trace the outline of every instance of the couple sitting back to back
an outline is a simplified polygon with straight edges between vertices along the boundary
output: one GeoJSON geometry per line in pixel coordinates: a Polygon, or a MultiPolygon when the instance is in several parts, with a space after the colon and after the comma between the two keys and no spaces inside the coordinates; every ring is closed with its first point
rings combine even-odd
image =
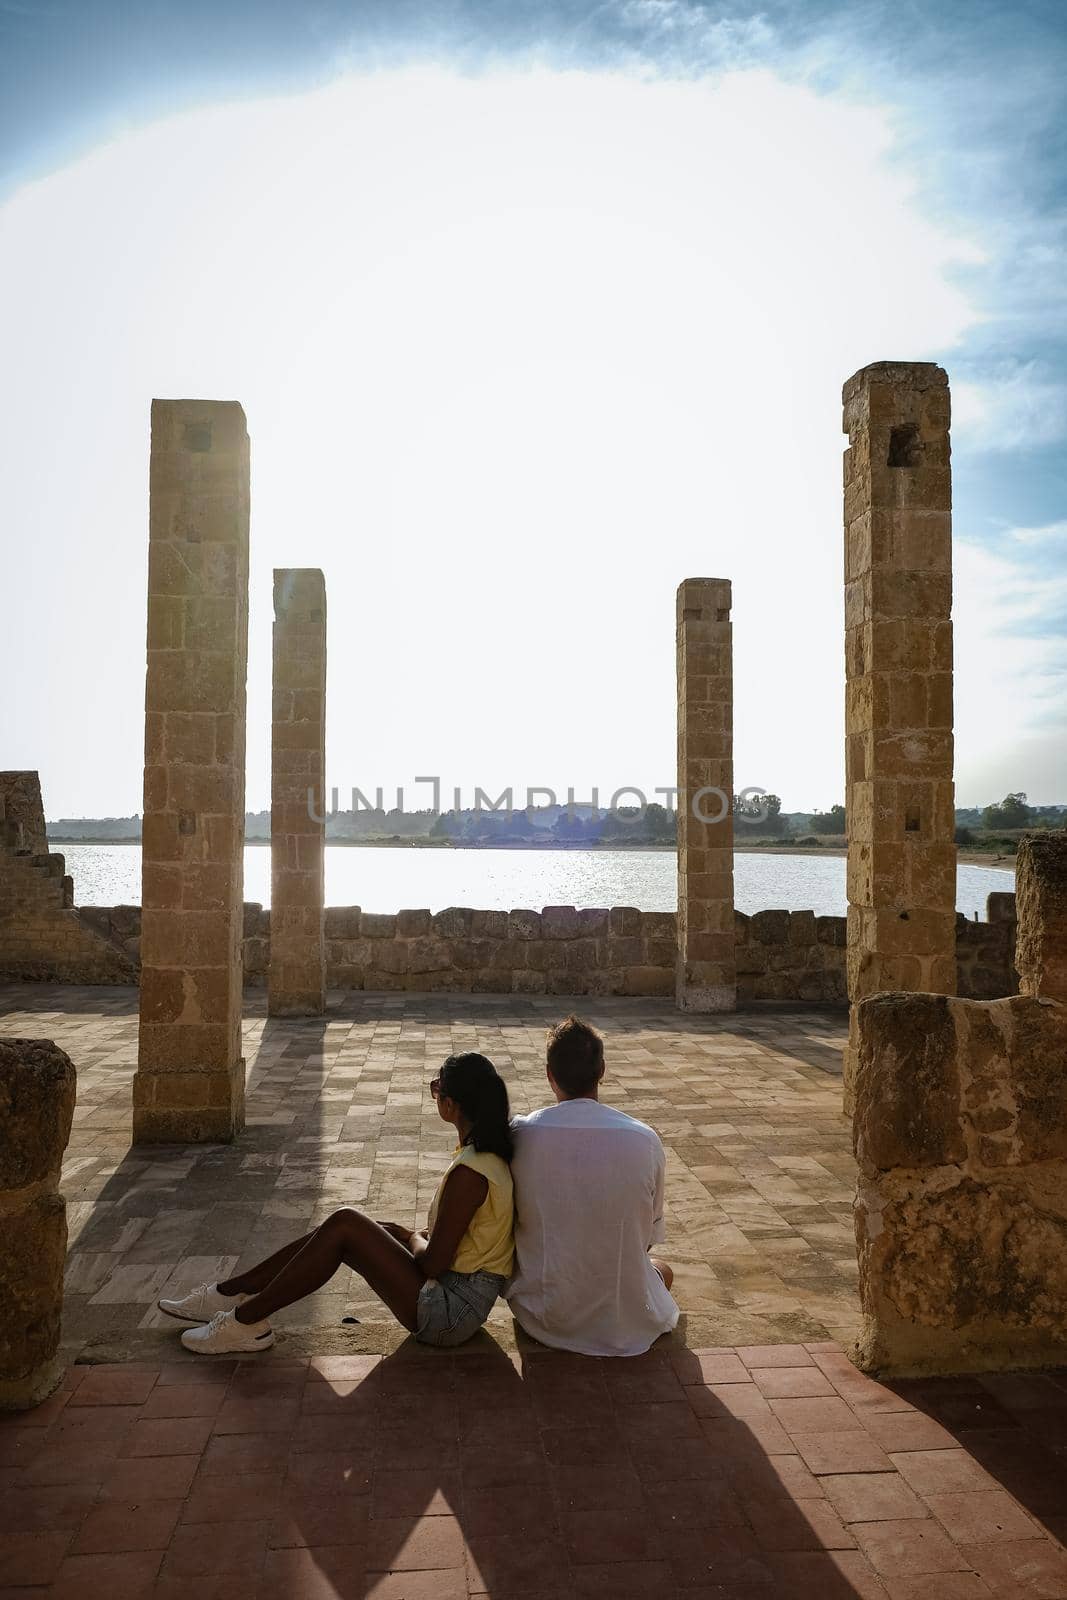
{"type": "Polygon", "coordinates": [[[449,1056],[430,1086],[441,1119],[454,1125],[460,1142],[431,1204],[426,1231],[416,1231],[345,1208],[243,1274],[195,1289],[181,1300],[160,1299],[160,1309],[189,1324],[181,1343],[200,1355],[259,1352],[272,1346],[271,1314],[317,1290],[344,1264],[361,1275],[407,1330],[423,1343],[452,1347],[466,1341],[484,1324],[498,1296],[505,1294],[519,1326],[544,1345],[595,1356],[638,1355],[678,1322],[670,1268],[649,1253],[663,1238],[665,1155],[653,1129],[598,1102],[605,1056],[600,1034],[571,1016],[549,1032],[546,1068],[556,1103],[511,1122],[506,1086],[487,1057],[471,1052],[449,1056]]]}

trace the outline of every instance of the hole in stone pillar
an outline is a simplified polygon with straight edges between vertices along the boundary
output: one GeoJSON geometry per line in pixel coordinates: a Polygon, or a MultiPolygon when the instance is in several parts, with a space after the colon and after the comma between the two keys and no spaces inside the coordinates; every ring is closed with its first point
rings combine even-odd
{"type": "Polygon", "coordinates": [[[909,912],[905,910],[899,913],[899,920],[910,920],[909,912]]]}
{"type": "Polygon", "coordinates": [[[913,468],[920,464],[922,449],[918,428],[914,423],[895,426],[891,429],[887,465],[896,468],[913,468]]]}
{"type": "Polygon", "coordinates": [[[716,620],[721,623],[729,621],[730,614],[728,609],[723,608],[716,611],[716,620]]]}
{"type": "Polygon", "coordinates": [[[920,831],[921,827],[920,813],[918,807],[907,807],[905,814],[905,831],[920,831]]]}
{"type": "Polygon", "coordinates": [[[196,813],[188,811],[184,811],[179,814],[178,830],[179,834],[187,836],[195,834],[196,830],[196,813]]]}
{"type": "Polygon", "coordinates": [[[210,422],[192,422],[184,424],[183,433],[183,445],[186,450],[194,452],[210,452],[212,443],[212,427],[210,422]]]}
{"type": "Polygon", "coordinates": [[[702,612],[701,608],[683,608],[682,617],[682,621],[699,621],[702,617],[702,612]]]}

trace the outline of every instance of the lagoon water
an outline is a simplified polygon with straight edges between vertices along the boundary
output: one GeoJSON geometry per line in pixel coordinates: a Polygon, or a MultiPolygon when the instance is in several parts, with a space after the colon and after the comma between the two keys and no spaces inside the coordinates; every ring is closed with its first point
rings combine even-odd
{"type": "MultiPolygon", "coordinates": [[[[408,908],[540,909],[546,905],[600,906],[627,905],[650,911],[676,909],[676,861],[671,851],[580,850],[566,851],[327,846],[326,853],[326,905],[358,905],[368,911],[389,913],[408,908]]],[[[735,856],[735,896],[738,909],[746,913],[770,908],[815,910],[816,914],[844,915],[847,906],[844,857],[805,855],[762,855],[742,853],[735,856]]],[[[74,878],[77,905],[137,904],[140,900],[140,847],[136,845],[58,845],[74,878]]],[[[962,863],[958,868],[957,908],[970,917],[984,914],[987,894],[1014,889],[1014,871],[962,863]]],[[[252,844],[245,849],[245,900],[270,904],[270,848],[252,844]]]]}

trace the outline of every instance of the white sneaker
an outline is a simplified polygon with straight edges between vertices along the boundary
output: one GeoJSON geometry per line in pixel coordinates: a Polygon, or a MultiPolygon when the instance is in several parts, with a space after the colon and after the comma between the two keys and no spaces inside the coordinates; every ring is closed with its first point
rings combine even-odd
{"type": "Polygon", "coordinates": [[[230,1310],[250,1297],[244,1294],[223,1295],[214,1283],[203,1283],[181,1299],[160,1298],[157,1303],[159,1309],[170,1316],[193,1323],[207,1323],[220,1311],[230,1310]]]}
{"type": "Polygon", "coordinates": [[[206,1325],[185,1330],[181,1336],[182,1345],[197,1354],[253,1353],[268,1350],[274,1343],[273,1330],[267,1320],[247,1325],[237,1322],[234,1310],[219,1311],[206,1325]]]}

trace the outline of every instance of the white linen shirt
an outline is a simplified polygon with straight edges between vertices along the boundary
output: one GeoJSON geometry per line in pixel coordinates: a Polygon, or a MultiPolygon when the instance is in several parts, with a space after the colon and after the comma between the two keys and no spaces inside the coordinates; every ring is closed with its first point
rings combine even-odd
{"type": "Polygon", "coordinates": [[[679,1310],[648,1257],[649,1247],[663,1241],[665,1154],[657,1133],[645,1124],[587,1097],[555,1104],[514,1120],[515,1152],[512,1164],[516,1211],[516,1271],[505,1293],[520,1327],[546,1346],[597,1356],[638,1355],[678,1322],[679,1310]]]}

